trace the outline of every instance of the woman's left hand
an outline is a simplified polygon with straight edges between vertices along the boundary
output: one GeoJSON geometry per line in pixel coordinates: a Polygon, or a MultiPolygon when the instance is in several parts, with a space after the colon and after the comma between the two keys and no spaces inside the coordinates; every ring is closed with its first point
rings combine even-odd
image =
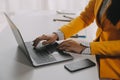
{"type": "Polygon", "coordinates": [[[58,49],[63,50],[68,52],[72,52],[79,53],[87,47],[81,45],[75,41],[73,40],[65,40],[67,41],[63,41],[58,47],[58,49]]]}

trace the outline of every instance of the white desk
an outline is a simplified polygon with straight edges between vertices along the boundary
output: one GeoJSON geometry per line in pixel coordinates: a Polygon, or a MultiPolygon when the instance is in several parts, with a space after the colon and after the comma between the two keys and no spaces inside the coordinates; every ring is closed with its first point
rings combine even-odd
{"type": "MultiPolygon", "coordinates": [[[[0,80],[99,80],[98,77],[98,73],[97,66],[87,69],[73,73],[68,72],[64,67],[65,64],[70,62],[72,61],[70,61],[59,63],[36,68],[32,67],[29,61],[22,52],[17,48],[17,44],[15,39],[10,28],[10,27],[7,26],[0,34],[0,71],[0,80]]],[[[34,39],[35,38],[39,35],[45,33],[49,33],[56,30],[58,27],[59,26],[63,24],[63,23],[54,22],[51,20],[57,16],[57,15],[54,14],[53,16],[52,13],[50,17],[50,15],[42,15],[42,16],[39,14],[32,14],[27,15],[15,15],[17,16],[13,18],[13,20],[17,26],[20,30],[22,34],[25,41],[29,41],[34,39]]],[[[83,55],[73,54],[74,60],[77,60],[78,58],[82,60],[83,59],[88,58],[95,62],[96,64],[96,60],[94,56],[87,56],[83,55]]]]}

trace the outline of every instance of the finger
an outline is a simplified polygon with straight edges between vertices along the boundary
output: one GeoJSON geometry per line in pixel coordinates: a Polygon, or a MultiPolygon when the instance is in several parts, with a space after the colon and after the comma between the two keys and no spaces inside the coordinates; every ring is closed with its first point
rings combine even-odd
{"type": "Polygon", "coordinates": [[[43,35],[39,37],[34,40],[33,41],[33,46],[36,47],[41,40],[47,40],[49,38],[47,36],[43,34],[43,35]]]}
{"type": "Polygon", "coordinates": [[[40,38],[42,40],[49,40],[49,37],[47,35],[43,34],[40,38]]]}
{"type": "Polygon", "coordinates": [[[40,39],[41,41],[40,37],[38,37],[34,40],[32,41],[35,43],[37,43],[40,39]]]}
{"type": "Polygon", "coordinates": [[[70,46],[69,42],[67,41],[63,41],[63,42],[59,44],[58,48],[60,48],[66,46],[70,46]]]}
{"type": "Polygon", "coordinates": [[[69,47],[63,47],[62,50],[68,52],[75,52],[69,47]]]}
{"type": "Polygon", "coordinates": [[[33,46],[36,47],[40,41],[41,40],[37,38],[37,39],[33,41],[33,46]]]}
{"type": "Polygon", "coordinates": [[[69,47],[65,49],[66,52],[70,52],[71,50],[70,51],[69,47]]]}
{"type": "Polygon", "coordinates": [[[43,45],[49,44],[53,42],[55,42],[51,39],[45,41],[44,40],[43,45]]]}
{"type": "Polygon", "coordinates": [[[65,48],[70,47],[70,44],[63,44],[57,47],[60,49],[67,49],[65,48]]]}
{"type": "Polygon", "coordinates": [[[67,46],[64,46],[59,48],[60,50],[64,50],[64,51],[68,49],[68,47],[67,46]]]}
{"type": "Polygon", "coordinates": [[[43,34],[44,35],[40,36],[34,40],[35,42],[36,39],[43,40],[48,40],[49,38],[47,35],[43,34]]]}

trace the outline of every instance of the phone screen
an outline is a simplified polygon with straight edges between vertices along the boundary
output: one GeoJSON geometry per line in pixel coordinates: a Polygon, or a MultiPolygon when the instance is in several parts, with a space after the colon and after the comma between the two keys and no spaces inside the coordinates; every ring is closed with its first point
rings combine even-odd
{"type": "Polygon", "coordinates": [[[80,60],[72,62],[68,64],[65,64],[64,66],[68,71],[73,72],[84,69],[89,68],[96,65],[94,62],[89,59],[83,59],[85,60],[80,60]]]}

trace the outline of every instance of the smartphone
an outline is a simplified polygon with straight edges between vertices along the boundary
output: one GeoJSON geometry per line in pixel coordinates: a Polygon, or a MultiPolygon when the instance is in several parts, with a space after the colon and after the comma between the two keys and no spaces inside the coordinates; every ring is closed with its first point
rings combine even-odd
{"type": "Polygon", "coordinates": [[[83,59],[85,60],[80,60],[69,63],[64,65],[64,66],[68,71],[73,72],[81,70],[92,67],[96,65],[94,62],[89,59],[83,59]]]}

